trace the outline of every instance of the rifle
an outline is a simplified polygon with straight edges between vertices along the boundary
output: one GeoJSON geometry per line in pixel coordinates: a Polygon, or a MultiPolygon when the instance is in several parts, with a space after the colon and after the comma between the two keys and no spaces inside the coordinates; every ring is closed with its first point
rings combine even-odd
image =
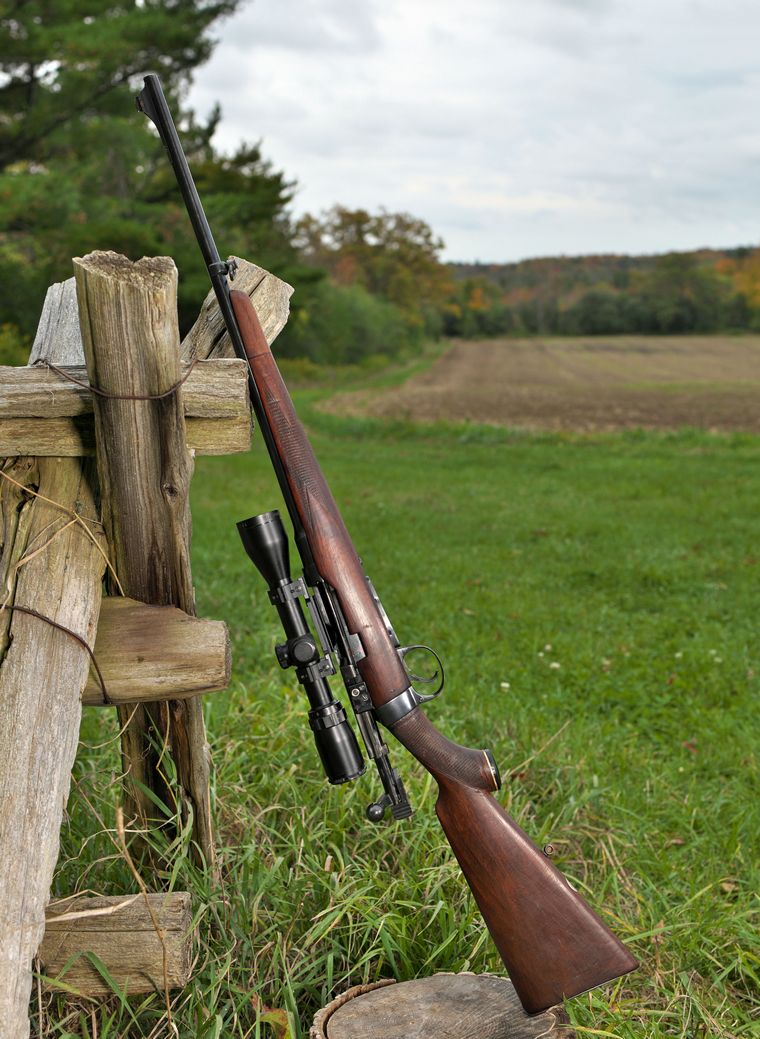
{"type": "Polygon", "coordinates": [[[309,721],[328,782],[340,785],[364,774],[365,762],[343,706],[333,696],[328,678],[339,671],[368,755],[378,770],[384,793],[366,809],[369,820],[379,823],[388,809],[396,820],[412,814],[400,774],[391,765],[379,722],[435,777],[439,790],[435,811],[526,1012],[535,1013],[634,970],[637,961],[493,797],[500,786],[499,770],[490,751],[465,748],[442,736],[419,707],[443,689],[443,669],[436,654],[426,646],[402,646],[361,563],[292,402],[248,294],[229,288],[235,273],[235,262],[220,259],[158,77],[150,74],[137,98],[137,107],[155,123],[175,173],[236,355],[248,362],[248,383],[253,410],[267,448],[293,529],[304,576],[292,580],[287,535],[277,509],[237,523],[245,550],[267,583],[270,601],[278,613],[287,639],[275,649],[281,667],[293,667],[310,703],[309,721]],[[432,652],[439,670],[421,679],[410,671],[405,659],[413,652],[432,652]],[[438,681],[435,691],[422,694],[413,684],[438,681]]]}

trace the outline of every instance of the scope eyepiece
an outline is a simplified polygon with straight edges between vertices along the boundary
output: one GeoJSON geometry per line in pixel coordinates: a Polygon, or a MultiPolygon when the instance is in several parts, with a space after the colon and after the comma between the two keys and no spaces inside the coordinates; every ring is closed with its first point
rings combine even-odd
{"type": "Polygon", "coordinates": [[[309,721],[320,758],[329,782],[334,785],[345,783],[364,775],[366,768],[354,734],[351,728],[342,705],[336,701],[309,712],[309,721]]]}

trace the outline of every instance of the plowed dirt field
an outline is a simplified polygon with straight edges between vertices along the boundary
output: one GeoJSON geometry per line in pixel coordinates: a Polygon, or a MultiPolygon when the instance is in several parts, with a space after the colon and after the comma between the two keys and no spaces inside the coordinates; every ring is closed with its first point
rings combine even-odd
{"type": "Polygon", "coordinates": [[[506,339],[456,343],[428,369],[396,387],[343,394],[328,401],[326,410],[351,414],[428,421],[467,421],[538,430],[604,431],[625,428],[673,429],[688,426],[718,431],[760,431],[760,336],[733,337],[702,336],[694,337],[628,337],[553,339],[506,339]]]}

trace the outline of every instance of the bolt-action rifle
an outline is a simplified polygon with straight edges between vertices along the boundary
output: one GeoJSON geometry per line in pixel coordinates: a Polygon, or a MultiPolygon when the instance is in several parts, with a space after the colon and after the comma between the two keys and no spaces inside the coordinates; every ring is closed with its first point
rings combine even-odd
{"type": "Polygon", "coordinates": [[[500,787],[499,771],[490,751],[462,748],[439,733],[420,708],[443,688],[443,669],[435,653],[438,670],[422,679],[411,672],[411,657],[428,647],[402,646],[361,563],[296,412],[248,294],[229,288],[235,272],[234,262],[220,259],[157,75],[147,75],[136,105],[155,123],[173,166],[236,355],[248,362],[251,405],[270,456],[293,530],[304,576],[292,579],[286,530],[276,509],[237,523],[244,548],[268,585],[270,601],[279,614],[286,640],[275,650],[281,667],[293,667],[310,703],[309,721],[328,781],[339,785],[365,773],[363,756],[343,706],[334,696],[327,678],[340,672],[366,751],[378,770],[384,793],[367,810],[368,819],[378,823],[389,809],[395,820],[410,816],[411,809],[400,775],[391,765],[380,725],[392,733],[438,782],[437,815],[526,1012],[535,1013],[635,969],[636,960],[492,796],[500,787]],[[432,692],[417,691],[428,681],[437,684],[432,692]]]}

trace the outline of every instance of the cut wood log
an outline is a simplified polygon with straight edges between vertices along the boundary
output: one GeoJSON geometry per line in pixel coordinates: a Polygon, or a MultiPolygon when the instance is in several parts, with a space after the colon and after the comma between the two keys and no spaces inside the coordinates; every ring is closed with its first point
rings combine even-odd
{"type": "MultiPolygon", "coordinates": [[[[149,400],[129,398],[163,394],[180,379],[179,340],[176,303],[177,270],[170,258],[145,258],[135,263],[113,252],[95,252],[74,261],[79,315],[89,380],[108,396],[93,397],[102,517],[113,563],[125,594],[153,605],[174,605],[190,614],[195,613],[190,567],[190,519],[188,493],[193,463],[187,450],[181,387],[167,396],[149,400]]],[[[174,804],[175,793],[167,787],[159,761],[162,746],[170,745],[178,777],[180,809],[185,818],[192,812],[195,846],[206,863],[214,863],[209,783],[210,764],[200,699],[192,698],[119,710],[125,769],[134,781],[126,789],[131,797],[125,811],[147,820],[155,820],[155,803],[145,788],[166,805],[174,804]]]]}
{"type": "Polygon", "coordinates": [[[151,606],[126,597],[107,596],[102,601],[95,648],[95,657],[106,687],[108,701],[93,667],[82,695],[82,704],[89,706],[101,706],[184,698],[227,688],[230,676],[230,645],[227,627],[222,621],[199,619],[171,606],[151,606]]]}
{"type": "MultiPolygon", "coordinates": [[[[92,395],[87,387],[72,382],[41,364],[31,367],[0,366],[0,456],[26,455],[45,456],[77,456],[94,454],[95,445],[92,395]]],[[[246,451],[250,447],[251,431],[250,405],[247,388],[247,364],[236,357],[196,362],[182,386],[182,402],[186,421],[187,447],[199,454],[222,454],[246,451]]],[[[81,382],[87,382],[87,372],[82,363],[64,368],[67,375],[81,382]]],[[[182,367],[180,377],[186,377],[189,368],[187,364],[182,367]]]]}
{"type": "Polygon", "coordinates": [[[531,1017],[525,1013],[509,979],[490,975],[440,973],[434,976],[396,984],[388,981],[356,987],[339,996],[316,1014],[309,1039],[416,1039],[440,1039],[443,1035],[455,1039],[572,1039],[574,1033],[566,1029],[567,1017],[560,1006],[531,1017]]]}
{"type": "Polygon", "coordinates": [[[51,905],[46,915],[44,936],[38,955],[41,971],[49,988],[56,979],[83,996],[102,997],[114,993],[92,960],[97,957],[122,994],[134,995],[183,987],[189,981],[193,956],[193,932],[190,894],[186,892],[175,892],[170,894],[140,894],[123,897],[98,897],[74,896],[51,905]]]}
{"type": "MultiPolygon", "coordinates": [[[[289,312],[289,299],[293,291],[291,286],[265,270],[246,260],[236,257],[237,269],[234,282],[234,289],[248,293],[252,300],[267,341],[271,344],[287,323],[289,312]]],[[[182,343],[181,351],[183,359],[188,360],[215,357],[234,357],[234,352],[221,315],[213,289],[204,300],[198,319],[182,343]]]]}
{"type": "Polygon", "coordinates": [[[78,739],[81,711],[80,698],[90,666],[90,656],[80,641],[40,617],[62,625],[91,647],[94,641],[100,603],[105,543],[96,514],[91,474],[80,459],[15,459],[0,464],[0,571],[3,609],[0,613],[0,933],[0,1038],[15,1039],[29,1035],[28,1008],[32,982],[31,963],[43,932],[45,908],[59,848],[59,835],[78,739]],[[21,612],[22,608],[41,616],[21,612]]]}

